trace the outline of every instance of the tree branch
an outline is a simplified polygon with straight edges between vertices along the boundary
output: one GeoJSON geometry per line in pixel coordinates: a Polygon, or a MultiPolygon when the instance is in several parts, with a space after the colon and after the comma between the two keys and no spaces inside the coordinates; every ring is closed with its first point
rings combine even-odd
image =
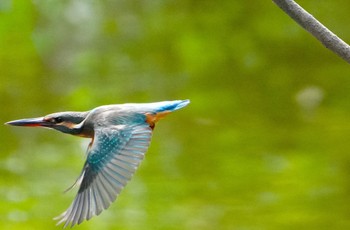
{"type": "Polygon", "coordinates": [[[350,46],[338,37],[323,25],[316,19],[299,5],[292,0],[271,0],[284,11],[295,21],[306,30],[319,40],[324,46],[332,51],[349,63],[350,63],[350,46]]]}

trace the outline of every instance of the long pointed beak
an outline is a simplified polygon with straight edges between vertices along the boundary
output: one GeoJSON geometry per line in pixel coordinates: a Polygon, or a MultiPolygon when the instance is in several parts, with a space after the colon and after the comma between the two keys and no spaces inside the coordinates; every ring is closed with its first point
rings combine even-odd
{"type": "Polygon", "coordinates": [[[6,122],[5,124],[10,125],[17,126],[34,127],[51,127],[52,125],[52,124],[44,119],[44,117],[38,117],[40,118],[35,118],[23,119],[6,122]]]}

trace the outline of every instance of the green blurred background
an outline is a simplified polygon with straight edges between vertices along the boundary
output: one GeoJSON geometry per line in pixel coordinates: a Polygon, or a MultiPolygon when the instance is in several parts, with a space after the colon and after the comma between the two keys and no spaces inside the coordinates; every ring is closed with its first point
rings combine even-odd
{"type": "MultiPolygon", "coordinates": [[[[143,0],[31,0],[0,0],[0,81],[1,122],[22,118],[39,116],[58,111],[77,110],[88,110],[99,105],[130,102],[148,102],[190,98],[192,104],[161,121],[156,127],[151,146],[137,173],[113,205],[99,216],[75,228],[80,229],[232,229],[242,230],[293,229],[350,229],[350,72],[348,64],[326,49],[288,17],[271,1],[143,0]]],[[[55,229],[55,223],[52,218],[67,209],[77,190],[63,194],[64,189],[70,186],[78,176],[83,165],[88,140],[46,130],[0,126],[0,229],[55,229]]],[[[350,41],[349,19],[350,1],[301,0],[297,1],[346,41],[350,41]]]]}

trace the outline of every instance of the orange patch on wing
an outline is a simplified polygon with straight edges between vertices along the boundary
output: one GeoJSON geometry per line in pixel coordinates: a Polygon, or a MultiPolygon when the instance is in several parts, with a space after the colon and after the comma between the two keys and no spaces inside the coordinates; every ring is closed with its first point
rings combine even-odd
{"type": "Polygon", "coordinates": [[[144,114],[146,115],[146,122],[151,125],[149,126],[153,129],[154,127],[156,122],[164,117],[170,113],[172,112],[170,111],[163,111],[165,112],[154,113],[156,114],[152,113],[148,113],[144,114]]]}

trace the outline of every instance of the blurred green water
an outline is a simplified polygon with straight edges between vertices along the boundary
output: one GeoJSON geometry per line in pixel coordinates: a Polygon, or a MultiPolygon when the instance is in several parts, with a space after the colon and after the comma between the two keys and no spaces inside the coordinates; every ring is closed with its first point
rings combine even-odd
{"type": "MultiPolygon", "coordinates": [[[[15,1],[5,0],[0,2],[0,57],[2,121],[45,115],[52,112],[70,110],[87,110],[102,104],[133,102],[146,102],[190,98],[192,104],[158,123],[146,158],[132,180],[109,210],[78,227],[80,229],[318,229],[346,229],[350,227],[349,214],[349,181],[350,165],[349,148],[350,79],[348,65],[320,45],[287,17],[271,2],[195,1],[15,1]]],[[[61,193],[74,182],[83,165],[86,140],[46,130],[17,128],[1,126],[0,194],[0,229],[55,229],[52,218],[67,209],[76,192],[61,193]]],[[[322,1],[299,1],[310,11],[345,40],[350,37],[347,23],[349,3],[344,0],[335,2],[322,1]]]]}

